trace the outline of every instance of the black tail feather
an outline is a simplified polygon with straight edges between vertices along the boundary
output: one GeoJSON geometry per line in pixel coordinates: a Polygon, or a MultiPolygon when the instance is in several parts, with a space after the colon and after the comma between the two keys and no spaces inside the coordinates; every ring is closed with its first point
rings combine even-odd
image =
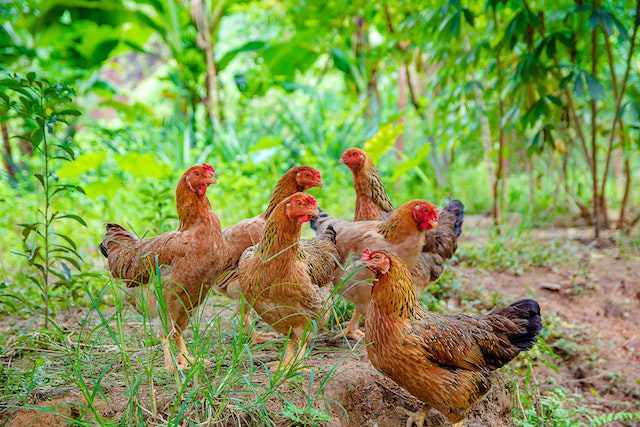
{"type": "Polygon", "coordinates": [[[318,222],[327,218],[331,216],[320,208],[319,211],[320,212],[318,216],[314,217],[310,220],[310,225],[311,229],[315,231],[317,234],[318,230],[318,222]]]}
{"type": "Polygon", "coordinates": [[[100,250],[102,254],[105,258],[108,258],[108,251],[105,245],[102,242],[99,244],[100,250]]]}
{"type": "Polygon", "coordinates": [[[454,199],[445,206],[444,210],[454,215],[456,219],[454,223],[454,234],[456,238],[460,237],[462,233],[462,227],[464,219],[464,214],[465,208],[463,204],[460,200],[454,199]]]}
{"type": "Polygon", "coordinates": [[[538,335],[542,328],[542,322],[539,303],[531,299],[524,299],[513,303],[509,306],[517,310],[511,315],[518,318],[527,320],[526,328],[526,332],[516,335],[510,336],[509,341],[521,351],[526,351],[532,348],[537,340],[536,336],[538,335]]]}
{"type": "Polygon", "coordinates": [[[337,243],[337,234],[333,226],[329,225],[322,233],[322,237],[326,237],[329,238],[334,245],[337,243]]]}

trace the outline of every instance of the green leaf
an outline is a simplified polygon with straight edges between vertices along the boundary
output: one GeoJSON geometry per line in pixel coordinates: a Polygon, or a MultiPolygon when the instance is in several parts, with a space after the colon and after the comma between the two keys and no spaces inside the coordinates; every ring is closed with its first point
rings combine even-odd
{"type": "Polygon", "coordinates": [[[63,109],[65,110],[57,111],[56,110],[56,114],[63,116],[67,115],[76,116],[80,116],[82,113],[77,109],[63,109]]]}
{"type": "Polygon", "coordinates": [[[64,164],[58,171],[58,176],[66,179],[79,177],[87,172],[94,172],[106,161],[106,151],[99,151],[92,153],[86,153],[81,155],[71,162],[64,164]]]}
{"type": "Polygon", "coordinates": [[[393,147],[398,136],[402,134],[404,127],[402,124],[396,125],[390,123],[383,126],[370,138],[364,143],[364,149],[370,156],[375,164],[387,151],[388,151],[393,147]]]}
{"type": "Polygon", "coordinates": [[[430,144],[424,144],[415,154],[412,158],[407,159],[396,168],[392,177],[392,181],[395,182],[411,170],[418,168],[421,163],[427,159],[430,153],[432,148],[430,144]]]}
{"type": "Polygon", "coordinates": [[[266,46],[266,42],[259,40],[255,40],[246,43],[239,47],[231,50],[225,53],[220,60],[216,64],[219,71],[224,70],[231,61],[239,54],[244,52],[248,52],[257,51],[262,49],[266,46]]]}
{"type": "Polygon", "coordinates": [[[86,227],[87,225],[85,221],[80,216],[73,214],[65,214],[57,216],[58,219],[71,219],[78,222],[79,223],[86,227]]]}
{"type": "Polygon", "coordinates": [[[464,7],[463,11],[465,19],[470,26],[474,27],[474,14],[469,9],[465,8],[464,7]]]}
{"type": "Polygon", "coordinates": [[[251,147],[249,151],[252,152],[278,147],[282,142],[282,137],[263,136],[254,146],[251,147]]]}
{"type": "Polygon", "coordinates": [[[170,167],[166,164],[157,160],[153,154],[149,153],[144,153],[130,152],[123,156],[117,156],[116,161],[122,170],[127,172],[137,178],[143,178],[148,177],[154,179],[159,179],[165,177],[171,176],[172,172],[170,167]]]}
{"type": "Polygon", "coordinates": [[[604,89],[596,79],[590,73],[586,72],[584,74],[585,80],[587,87],[588,92],[590,96],[593,100],[598,100],[604,96],[604,89]]]}

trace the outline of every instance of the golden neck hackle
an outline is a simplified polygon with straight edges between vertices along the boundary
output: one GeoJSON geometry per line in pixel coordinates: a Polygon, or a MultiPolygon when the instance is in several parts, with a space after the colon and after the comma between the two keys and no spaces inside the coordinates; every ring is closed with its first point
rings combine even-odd
{"type": "Polygon", "coordinates": [[[411,276],[408,270],[397,257],[392,256],[391,261],[391,267],[388,273],[380,277],[374,284],[372,292],[372,301],[380,312],[385,315],[406,319],[414,316],[419,309],[417,297],[412,282],[411,276]]]}
{"type": "Polygon", "coordinates": [[[296,180],[296,174],[299,170],[293,169],[283,175],[277,183],[269,202],[268,206],[261,216],[265,219],[268,219],[280,202],[281,202],[288,197],[297,192],[304,191],[304,188],[300,187],[296,180]]]}
{"type": "Polygon", "coordinates": [[[415,220],[414,220],[412,212],[416,204],[413,202],[409,202],[402,205],[392,213],[389,218],[378,226],[378,230],[389,243],[400,243],[409,236],[412,235],[421,233],[415,220]]]}
{"type": "Polygon", "coordinates": [[[302,224],[288,218],[285,212],[284,206],[280,206],[278,209],[274,210],[267,221],[263,234],[257,248],[257,253],[264,262],[276,259],[280,261],[296,256],[298,252],[298,243],[300,239],[301,229],[302,224]]]}

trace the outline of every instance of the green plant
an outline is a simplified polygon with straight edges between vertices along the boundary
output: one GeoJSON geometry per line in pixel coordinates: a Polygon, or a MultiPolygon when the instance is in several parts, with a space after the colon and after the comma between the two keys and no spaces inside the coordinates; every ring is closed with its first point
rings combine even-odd
{"type": "Polygon", "coordinates": [[[75,92],[71,87],[51,83],[44,79],[37,79],[35,73],[31,72],[25,78],[11,73],[0,81],[0,87],[6,90],[0,93],[5,110],[13,112],[25,121],[26,133],[20,137],[31,143],[34,150],[42,156],[41,172],[34,174],[42,192],[43,200],[36,213],[36,218],[34,222],[20,224],[25,250],[23,254],[34,271],[25,276],[39,288],[44,304],[45,328],[49,328],[51,288],[62,287],[70,288],[77,283],[77,277],[72,271],[71,266],[80,271],[82,258],[77,251],[77,246],[73,238],[56,230],[56,225],[61,221],[70,220],[86,226],[85,221],[78,215],[57,210],[55,203],[61,195],[71,193],[84,193],[80,186],[61,183],[55,173],[55,163],[59,161],[66,162],[72,161],[75,155],[71,144],[72,139],[69,135],[56,142],[52,141],[56,127],[61,123],[68,124],[67,118],[80,115],[74,104],[75,92]],[[15,96],[11,97],[5,91],[11,91],[15,96]]]}

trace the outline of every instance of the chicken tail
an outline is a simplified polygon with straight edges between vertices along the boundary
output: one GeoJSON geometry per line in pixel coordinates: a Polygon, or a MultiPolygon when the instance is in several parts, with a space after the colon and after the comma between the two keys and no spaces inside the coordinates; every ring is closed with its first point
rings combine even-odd
{"type": "Polygon", "coordinates": [[[330,240],[333,245],[336,245],[337,241],[337,234],[333,226],[332,225],[328,225],[323,231],[317,232],[316,238],[321,238],[319,239],[325,238],[329,240],[330,240]]]}
{"type": "Polygon", "coordinates": [[[99,245],[100,250],[102,255],[106,258],[108,258],[108,250],[106,246],[101,242],[99,245]]]}
{"type": "Polygon", "coordinates": [[[510,343],[517,348],[520,352],[530,350],[537,341],[537,336],[542,328],[542,323],[539,303],[531,299],[523,299],[495,311],[492,314],[505,317],[517,325],[516,329],[507,333],[507,337],[510,343]]]}
{"type": "Polygon", "coordinates": [[[321,209],[319,209],[319,215],[315,217],[313,217],[310,221],[310,226],[312,230],[316,231],[316,233],[318,233],[318,229],[321,224],[329,218],[331,218],[331,217],[328,213],[321,209]]]}
{"type": "Polygon", "coordinates": [[[118,224],[112,223],[105,223],[106,230],[105,235],[99,246],[101,252],[108,260],[109,269],[114,277],[127,280],[131,280],[136,277],[135,270],[130,267],[133,260],[135,252],[135,244],[139,240],[134,234],[118,224]]]}
{"type": "Polygon", "coordinates": [[[462,227],[464,219],[464,212],[465,208],[463,204],[460,200],[454,199],[446,205],[444,209],[444,213],[451,219],[453,232],[457,240],[462,234],[462,227]]]}
{"type": "Polygon", "coordinates": [[[341,229],[339,228],[348,222],[338,218],[333,217],[326,212],[320,209],[320,213],[317,217],[313,218],[310,222],[311,228],[316,232],[316,236],[318,237],[322,236],[331,226],[332,230],[330,233],[336,234],[341,229]]]}
{"type": "Polygon", "coordinates": [[[434,229],[427,231],[424,245],[423,252],[428,253],[436,253],[443,262],[452,257],[457,248],[457,239],[462,235],[462,227],[464,219],[464,205],[459,200],[454,199],[443,208],[438,219],[438,226],[434,229]]]}

